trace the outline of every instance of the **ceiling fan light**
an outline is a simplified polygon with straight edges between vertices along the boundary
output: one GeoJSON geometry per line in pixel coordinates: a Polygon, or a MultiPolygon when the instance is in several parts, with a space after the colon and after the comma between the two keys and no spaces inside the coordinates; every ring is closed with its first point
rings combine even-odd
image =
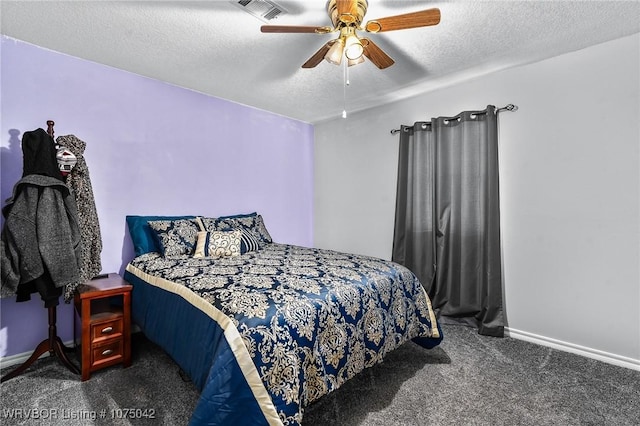
{"type": "Polygon", "coordinates": [[[348,59],[348,66],[350,67],[361,63],[365,61],[364,56],[361,55],[359,58],[355,59],[348,59]]]}
{"type": "Polygon", "coordinates": [[[339,38],[331,47],[327,52],[324,58],[329,62],[335,65],[340,65],[342,59],[344,48],[344,42],[339,38]]]}
{"type": "Polygon", "coordinates": [[[362,45],[359,39],[354,35],[350,35],[346,37],[344,52],[347,59],[351,60],[355,60],[362,57],[364,50],[362,45]]]}

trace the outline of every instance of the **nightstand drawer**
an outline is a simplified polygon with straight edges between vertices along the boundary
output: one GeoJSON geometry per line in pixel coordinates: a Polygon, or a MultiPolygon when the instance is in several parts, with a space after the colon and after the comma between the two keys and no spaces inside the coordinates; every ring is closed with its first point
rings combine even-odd
{"type": "Polygon", "coordinates": [[[123,341],[121,339],[105,344],[92,347],[92,357],[91,366],[94,367],[113,362],[120,362],[123,356],[123,341]]]}
{"type": "Polygon", "coordinates": [[[122,317],[116,318],[106,321],[102,321],[98,323],[91,324],[91,336],[90,338],[92,343],[96,343],[112,338],[120,337],[123,332],[123,319],[122,317]]]}

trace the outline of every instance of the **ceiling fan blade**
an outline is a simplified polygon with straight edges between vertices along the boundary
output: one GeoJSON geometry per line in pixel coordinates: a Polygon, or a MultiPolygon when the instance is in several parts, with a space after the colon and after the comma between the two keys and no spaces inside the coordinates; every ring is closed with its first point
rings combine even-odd
{"type": "Polygon", "coordinates": [[[335,41],[336,40],[331,40],[324,45],[310,58],[302,65],[302,68],[312,68],[318,65],[324,58],[326,54],[335,41]]]}
{"type": "Polygon", "coordinates": [[[384,69],[394,64],[394,60],[391,58],[381,49],[374,43],[370,40],[366,38],[359,39],[363,46],[363,52],[366,57],[380,69],[384,69]]]}
{"type": "Polygon", "coordinates": [[[323,33],[330,32],[331,28],[327,27],[307,26],[293,26],[271,25],[262,25],[261,28],[261,32],[266,33],[323,33]]]}
{"type": "Polygon", "coordinates": [[[394,16],[382,18],[370,21],[365,26],[365,30],[374,33],[385,31],[389,31],[437,25],[440,21],[441,16],[439,8],[434,8],[421,11],[394,16]]]}

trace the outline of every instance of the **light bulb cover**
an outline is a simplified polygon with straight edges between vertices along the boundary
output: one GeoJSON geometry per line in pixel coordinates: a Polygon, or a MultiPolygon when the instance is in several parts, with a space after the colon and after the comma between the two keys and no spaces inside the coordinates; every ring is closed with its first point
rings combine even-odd
{"type": "Polygon", "coordinates": [[[355,59],[348,59],[348,66],[350,67],[361,63],[365,61],[364,57],[362,54],[359,58],[355,59]]]}
{"type": "Polygon", "coordinates": [[[364,49],[359,39],[355,35],[351,34],[345,38],[344,47],[344,53],[348,60],[356,60],[362,57],[364,49]]]}
{"type": "Polygon", "coordinates": [[[330,48],[325,55],[325,59],[329,62],[336,65],[340,65],[342,59],[344,48],[344,43],[342,39],[337,39],[330,48]]]}

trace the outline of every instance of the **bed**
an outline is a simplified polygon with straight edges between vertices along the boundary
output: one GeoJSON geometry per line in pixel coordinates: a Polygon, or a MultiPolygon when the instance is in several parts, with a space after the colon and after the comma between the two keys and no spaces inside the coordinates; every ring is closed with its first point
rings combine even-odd
{"type": "Polygon", "coordinates": [[[189,423],[194,425],[302,425],[304,407],[337,388],[364,369],[381,362],[386,354],[411,339],[427,349],[439,345],[442,336],[428,297],[416,276],[403,266],[377,258],[273,242],[260,215],[254,213],[219,218],[144,216],[126,216],[136,256],[126,267],[124,277],[132,286],[132,318],[147,337],[165,350],[191,379],[202,393],[189,423]]]}

